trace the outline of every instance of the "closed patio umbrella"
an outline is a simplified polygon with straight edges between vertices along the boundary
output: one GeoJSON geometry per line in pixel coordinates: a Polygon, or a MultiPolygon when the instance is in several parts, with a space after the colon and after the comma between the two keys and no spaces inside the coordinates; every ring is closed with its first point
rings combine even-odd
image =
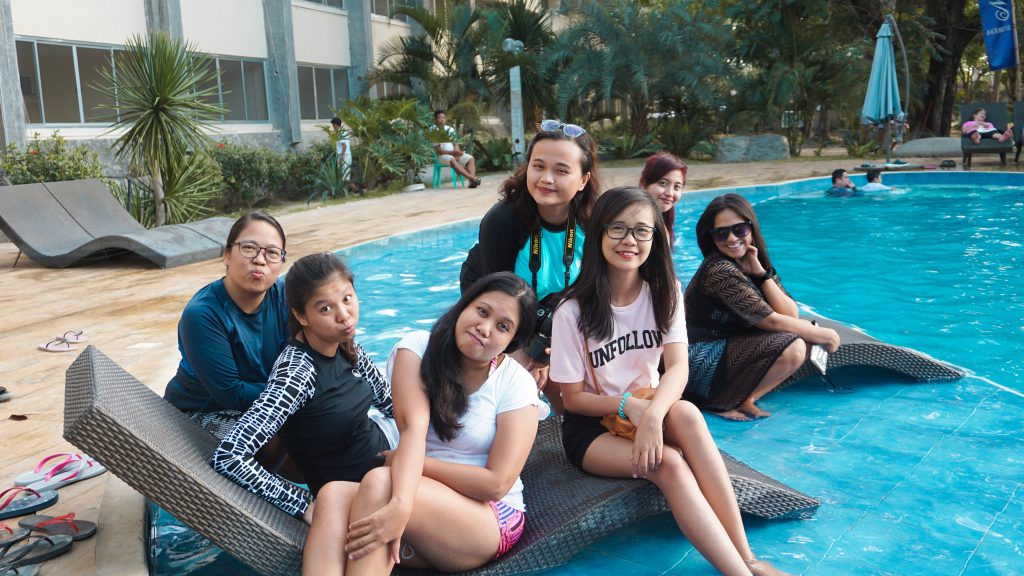
{"type": "Polygon", "coordinates": [[[891,158],[889,126],[892,120],[902,122],[904,115],[900,100],[893,44],[893,35],[888,19],[882,23],[876,37],[876,46],[867,90],[861,114],[863,123],[869,125],[886,124],[886,161],[889,162],[891,158]]]}

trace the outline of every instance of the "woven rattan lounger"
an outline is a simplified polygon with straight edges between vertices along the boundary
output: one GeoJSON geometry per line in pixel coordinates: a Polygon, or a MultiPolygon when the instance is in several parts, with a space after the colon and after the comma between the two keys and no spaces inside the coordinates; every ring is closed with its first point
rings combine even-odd
{"type": "MultiPolygon", "coordinates": [[[[270,575],[298,573],[307,526],[214,472],[207,463],[217,441],[91,345],[75,361],[67,371],[64,438],[100,461],[122,480],[255,570],[270,575]]],[[[543,422],[523,474],[530,519],[523,537],[510,554],[472,574],[483,575],[525,574],[561,565],[592,542],[618,528],[666,510],[666,503],[653,485],[645,482],[600,478],[583,473],[568,463],[561,446],[559,425],[551,418],[543,422]]],[[[839,351],[829,357],[829,369],[852,365],[866,365],[889,369],[923,380],[953,379],[963,375],[958,370],[914,351],[886,344],[828,320],[818,319],[820,323],[838,329],[844,342],[839,351]]],[[[760,473],[723,453],[742,512],[766,518],[801,516],[814,510],[819,502],[760,473]]],[[[813,374],[814,368],[805,366],[800,373],[813,374]]]]}
{"type": "Polygon", "coordinates": [[[98,179],[0,187],[0,230],[26,254],[35,261],[47,267],[67,267],[89,256],[122,252],[137,253],[163,269],[218,257],[232,222],[230,218],[212,218],[184,225],[170,225],[148,230],[135,221],[98,179]]]}

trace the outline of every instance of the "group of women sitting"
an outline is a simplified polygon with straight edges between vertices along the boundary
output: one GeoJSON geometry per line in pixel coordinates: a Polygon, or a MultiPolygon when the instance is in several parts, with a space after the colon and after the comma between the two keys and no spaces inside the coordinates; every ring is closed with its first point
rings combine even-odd
{"type": "Polygon", "coordinates": [[[271,215],[257,211],[236,221],[224,247],[225,276],[200,290],[186,306],[179,325],[180,367],[167,387],[166,398],[222,441],[211,460],[216,470],[310,525],[303,566],[306,574],[386,574],[396,563],[451,572],[471,570],[507,553],[519,539],[527,520],[520,475],[548,406],[538,397],[538,387],[563,417],[563,442],[568,459],[583,470],[600,476],[644,478],[661,488],[685,537],[723,574],[782,574],[773,565],[757,559],[749,547],[728,473],[698,407],[737,421],[769,416],[755,403],[791,375],[806,359],[812,343],[836,350],[839,335],[798,318],[796,306],[772,268],[753,208],[734,193],[714,199],[697,222],[697,241],[705,260],[684,292],[673,267],[675,205],[686,182],[687,165],[671,154],[655,154],[644,166],[639,187],[617,187],[601,194],[595,145],[581,126],[560,124],[533,137],[523,165],[501,186],[501,199],[481,221],[479,240],[462,267],[460,299],[426,332],[411,332],[395,345],[383,374],[354,340],[360,312],[354,272],[334,254],[312,254],[293,262],[284,281],[279,278],[286,255],[285,232],[271,215]]]}

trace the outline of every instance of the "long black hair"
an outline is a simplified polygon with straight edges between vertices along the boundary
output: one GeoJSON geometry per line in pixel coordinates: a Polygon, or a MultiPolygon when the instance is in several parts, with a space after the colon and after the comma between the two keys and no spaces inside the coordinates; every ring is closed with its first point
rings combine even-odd
{"type": "Polygon", "coordinates": [[[514,336],[505,351],[509,352],[520,348],[533,331],[537,305],[536,295],[523,279],[510,272],[498,272],[480,278],[467,289],[453,307],[448,310],[434,325],[421,364],[420,374],[426,387],[430,405],[430,420],[438,437],[444,442],[453,439],[460,428],[459,420],[468,407],[468,396],[462,384],[462,356],[456,345],[455,333],[456,323],[463,311],[479,296],[488,292],[500,292],[515,298],[519,305],[519,315],[514,336]]]}
{"type": "Polygon", "coordinates": [[[706,259],[709,255],[721,254],[711,235],[711,229],[715,227],[715,219],[720,212],[726,209],[731,209],[744,219],[752,222],[752,244],[758,249],[758,258],[763,268],[767,271],[772,269],[771,263],[766,245],[756,215],[752,206],[743,196],[733,193],[729,193],[714,198],[708,205],[698,220],[696,226],[697,242],[702,254],[706,259]]]}
{"type": "Polygon", "coordinates": [[[678,304],[678,290],[667,230],[656,202],[646,191],[636,187],[626,186],[611,189],[602,194],[595,206],[592,217],[587,226],[580,274],[565,294],[564,300],[573,299],[577,300],[580,312],[578,327],[584,335],[591,339],[599,341],[610,338],[614,332],[611,304],[611,288],[608,276],[608,265],[603,255],[602,242],[606,226],[625,210],[636,205],[649,206],[653,215],[655,232],[651,242],[650,254],[639,270],[640,276],[649,286],[656,325],[661,332],[667,332],[674,319],[678,304]]]}
{"type": "MultiPolygon", "coordinates": [[[[285,290],[287,302],[290,309],[288,324],[290,334],[296,337],[303,329],[297,318],[296,313],[306,314],[305,307],[317,290],[332,279],[336,274],[354,286],[354,274],[346,263],[334,253],[315,253],[300,258],[289,269],[285,279],[285,290]]],[[[354,339],[340,344],[339,348],[348,360],[354,364],[357,360],[354,339]]]]}
{"type": "Polygon", "coordinates": [[[570,209],[579,223],[583,226],[589,220],[592,208],[601,190],[599,175],[597,150],[594,142],[587,133],[574,138],[567,135],[560,129],[548,131],[540,131],[532,138],[527,150],[525,160],[508,179],[503,182],[499,188],[500,201],[507,203],[518,220],[532,233],[540,229],[540,218],[536,202],[529,193],[527,185],[527,174],[535,143],[545,140],[566,140],[574,142],[581,151],[581,171],[583,175],[590,174],[590,179],[583,189],[577,193],[570,203],[570,209]]]}
{"type": "MultiPolygon", "coordinates": [[[[688,169],[685,162],[670,152],[663,151],[648,157],[642,170],[639,181],[639,186],[645,189],[668,174],[677,170],[681,171],[685,185],[688,169]]],[[[674,242],[675,208],[661,213],[668,232],[670,247],[674,242]]]]}

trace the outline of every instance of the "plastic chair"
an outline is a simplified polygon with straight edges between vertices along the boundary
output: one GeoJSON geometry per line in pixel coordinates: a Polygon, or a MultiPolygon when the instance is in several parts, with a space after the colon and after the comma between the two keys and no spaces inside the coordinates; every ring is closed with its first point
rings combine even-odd
{"type": "Polygon", "coordinates": [[[437,162],[439,157],[435,156],[435,161],[433,167],[432,188],[436,189],[440,188],[442,174],[442,170],[447,167],[451,169],[453,187],[458,187],[460,182],[463,187],[466,185],[464,177],[453,168],[437,162]]]}

